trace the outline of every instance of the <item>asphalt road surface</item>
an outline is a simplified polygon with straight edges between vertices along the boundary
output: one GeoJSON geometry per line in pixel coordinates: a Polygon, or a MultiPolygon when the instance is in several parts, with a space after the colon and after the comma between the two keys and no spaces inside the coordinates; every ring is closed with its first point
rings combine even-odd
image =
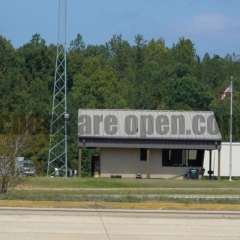
{"type": "Polygon", "coordinates": [[[114,212],[108,211],[96,211],[64,210],[44,209],[46,210],[16,209],[0,209],[0,240],[94,240],[160,240],[240,240],[240,213],[228,213],[188,212],[161,211],[157,212],[136,212],[128,211],[122,212],[118,211],[114,212]]]}

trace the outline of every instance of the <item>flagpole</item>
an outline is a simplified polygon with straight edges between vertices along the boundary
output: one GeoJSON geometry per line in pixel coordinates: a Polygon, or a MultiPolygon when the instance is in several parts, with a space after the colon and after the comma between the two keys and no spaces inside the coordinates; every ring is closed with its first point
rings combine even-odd
{"type": "Polygon", "coordinates": [[[232,181],[232,148],[233,136],[232,132],[233,122],[233,78],[231,75],[231,92],[230,109],[230,127],[229,131],[230,143],[229,160],[229,181],[232,181]]]}

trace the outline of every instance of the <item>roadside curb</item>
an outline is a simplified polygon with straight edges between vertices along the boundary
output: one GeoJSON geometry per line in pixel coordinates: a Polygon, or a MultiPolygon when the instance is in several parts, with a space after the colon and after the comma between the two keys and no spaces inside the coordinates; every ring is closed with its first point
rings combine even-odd
{"type": "Polygon", "coordinates": [[[65,212],[74,213],[72,212],[79,213],[109,213],[138,214],[167,214],[172,215],[170,214],[178,215],[176,214],[183,215],[183,214],[190,215],[232,215],[239,216],[240,218],[240,211],[220,211],[188,210],[154,210],[122,209],[94,209],[90,208],[86,209],[82,208],[36,208],[14,207],[0,207],[0,212],[3,211],[30,212],[65,212]]]}

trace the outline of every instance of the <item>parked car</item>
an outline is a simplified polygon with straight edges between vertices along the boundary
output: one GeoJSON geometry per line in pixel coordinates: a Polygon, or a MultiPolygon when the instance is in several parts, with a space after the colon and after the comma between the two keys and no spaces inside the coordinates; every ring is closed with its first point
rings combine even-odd
{"type": "Polygon", "coordinates": [[[36,169],[33,161],[31,160],[26,160],[23,158],[17,158],[16,163],[16,168],[17,174],[19,174],[21,176],[35,176],[36,174],[36,169]]]}

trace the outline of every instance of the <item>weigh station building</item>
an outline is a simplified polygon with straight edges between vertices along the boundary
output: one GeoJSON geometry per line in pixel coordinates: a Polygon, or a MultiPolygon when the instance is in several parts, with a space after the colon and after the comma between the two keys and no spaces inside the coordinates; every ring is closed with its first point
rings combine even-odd
{"type": "Polygon", "coordinates": [[[217,174],[220,178],[221,154],[221,142],[222,138],[213,112],[168,111],[132,110],[110,110],[88,109],[79,109],[78,116],[79,162],[79,170],[83,159],[82,149],[97,149],[91,159],[92,173],[93,176],[118,178],[179,178],[186,176],[191,168],[197,169],[200,173],[204,172],[203,166],[205,156],[208,155],[208,169],[205,169],[205,174],[213,175],[212,167],[212,151],[218,151],[218,165],[217,174]]]}

